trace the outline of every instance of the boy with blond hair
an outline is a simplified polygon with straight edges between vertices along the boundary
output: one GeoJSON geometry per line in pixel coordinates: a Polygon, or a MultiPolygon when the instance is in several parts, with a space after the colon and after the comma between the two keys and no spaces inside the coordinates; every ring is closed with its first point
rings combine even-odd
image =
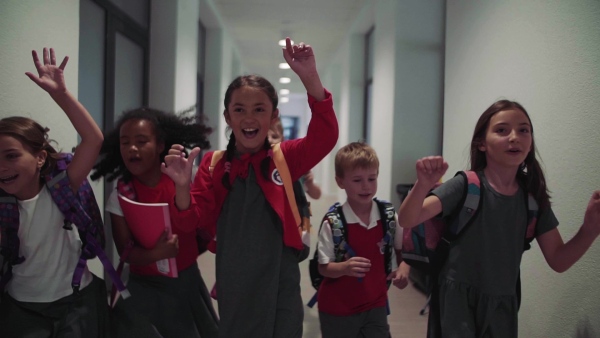
{"type": "Polygon", "coordinates": [[[386,338],[390,336],[389,327],[387,320],[387,291],[390,282],[402,290],[408,283],[409,266],[402,262],[397,270],[394,261],[395,252],[401,250],[402,240],[402,229],[396,226],[397,220],[393,204],[376,199],[379,162],[375,150],[363,142],[354,142],[345,146],[338,151],[335,158],[335,172],[337,185],[346,192],[347,200],[343,205],[336,203],[324,217],[319,234],[319,240],[317,245],[319,272],[324,278],[318,292],[319,315],[321,330],[323,338],[342,337],[379,337],[386,338]]]}

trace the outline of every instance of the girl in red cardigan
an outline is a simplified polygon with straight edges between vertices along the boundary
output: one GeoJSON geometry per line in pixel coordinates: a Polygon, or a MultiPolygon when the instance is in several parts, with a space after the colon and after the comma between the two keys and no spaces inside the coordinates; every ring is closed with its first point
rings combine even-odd
{"type": "MultiPolygon", "coordinates": [[[[298,265],[298,254],[303,247],[299,229],[292,214],[281,179],[273,161],[271,147],[267,137],[271,125],[278,116],[276,91],[270,83],[262,77],[251,75],[236,78],[226,90],[224,117],[232,132],[225,155],[210,169],[213,153],[208,153],[203,159],[190,190],[189,180],[193,160],[201,150],[193,149],[187,159],[183,153],[183,146],[174,145],[165,159],[163,171],[171,176],[177,187],[176,204],[182,212],[191,207],[195,210],[199,227],[217,235],[218,241],[212,243],[211,251],[216,252],[217,293],[219,297],[220,337],[302,337],[303,307],[300,291],[300,273],[298,265]]],[[[312,117],[305,138],[281,142],[281,148],[290,170],[292,180],[297,180],[331,151],[337,141],[338,128],[330,92],[325,91],[318,75],[312,48],[302,43],[292,46],[289,37],[283,52],[284,58],[303,83],[307,91],[312,117]]]]}

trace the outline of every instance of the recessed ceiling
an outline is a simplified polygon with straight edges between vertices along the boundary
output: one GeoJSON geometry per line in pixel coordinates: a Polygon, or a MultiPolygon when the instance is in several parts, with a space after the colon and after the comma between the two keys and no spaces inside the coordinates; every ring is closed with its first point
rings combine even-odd
{"type": "Polygon", "coordinates": [[[277,43],[280,39],[290,36],[295,43],[304,42],[314,47],[317,64],[319,70],[330,61],[334,53],[338,50],[350,27],[367,0],[215,0],[215,4],[230,36],[234,39],[239,51],[242,64],[246,73],[258,74],[265,77],[278,89],[287,88],[293,93],[305,93],[304,87],[292,70],[283,70],[278,67],[279,63],[285,62],[282,56],[281,48],[277,43]],[[290,77],[293,81],[285,86],[278,83],[279,78],[283,76],[290,77]]]}

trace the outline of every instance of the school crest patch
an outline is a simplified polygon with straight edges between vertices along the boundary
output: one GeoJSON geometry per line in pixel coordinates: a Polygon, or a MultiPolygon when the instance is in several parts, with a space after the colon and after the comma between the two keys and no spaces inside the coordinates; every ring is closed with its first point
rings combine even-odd
{"type": "Polygon", "coordinates": [[[272,172],[271,177],[272,181],[276,184],[280,186],[284,185],[280,175],[280,174],[276,167],[272,172]]]}

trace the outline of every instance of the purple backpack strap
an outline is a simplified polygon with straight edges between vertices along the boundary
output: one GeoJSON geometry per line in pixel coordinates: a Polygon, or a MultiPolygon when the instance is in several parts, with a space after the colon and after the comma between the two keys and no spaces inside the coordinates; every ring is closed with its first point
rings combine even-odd
{"type": "Polygon", "coordinates": [[[0,294],[3,292],[6,285],[12,276],[12,266],[19,264],[25,261],[25,257],[19,255],[19,251],[20,241],[18,236],[19,222],[19,214],[17,201],[16,197],[5,193],[4,191],[0,190],[0,253],[2,256],[2,266],[0,266],[0,294]]]}
{"type": "Polygon", "coordinates": [[[63,158],[57,162],[56,170],[51,174],[46,176],[46,184],[54,201],[65,217],[65,223],[63,227],[67,230],[72,229],[71,223],[76,225],[83,243],[82,252],[72,278],[72,285],[74,292],[78,292],[85,267],[88,259],[98,257],[106,271],[126,299],[129,294],[103,249],[105,244],[104,227],[98,206],[92,189],[88,181],[84,179],[76,194],[71,188],[66,169],[72,158],[72,154],[63,154],[63,158]]]}

